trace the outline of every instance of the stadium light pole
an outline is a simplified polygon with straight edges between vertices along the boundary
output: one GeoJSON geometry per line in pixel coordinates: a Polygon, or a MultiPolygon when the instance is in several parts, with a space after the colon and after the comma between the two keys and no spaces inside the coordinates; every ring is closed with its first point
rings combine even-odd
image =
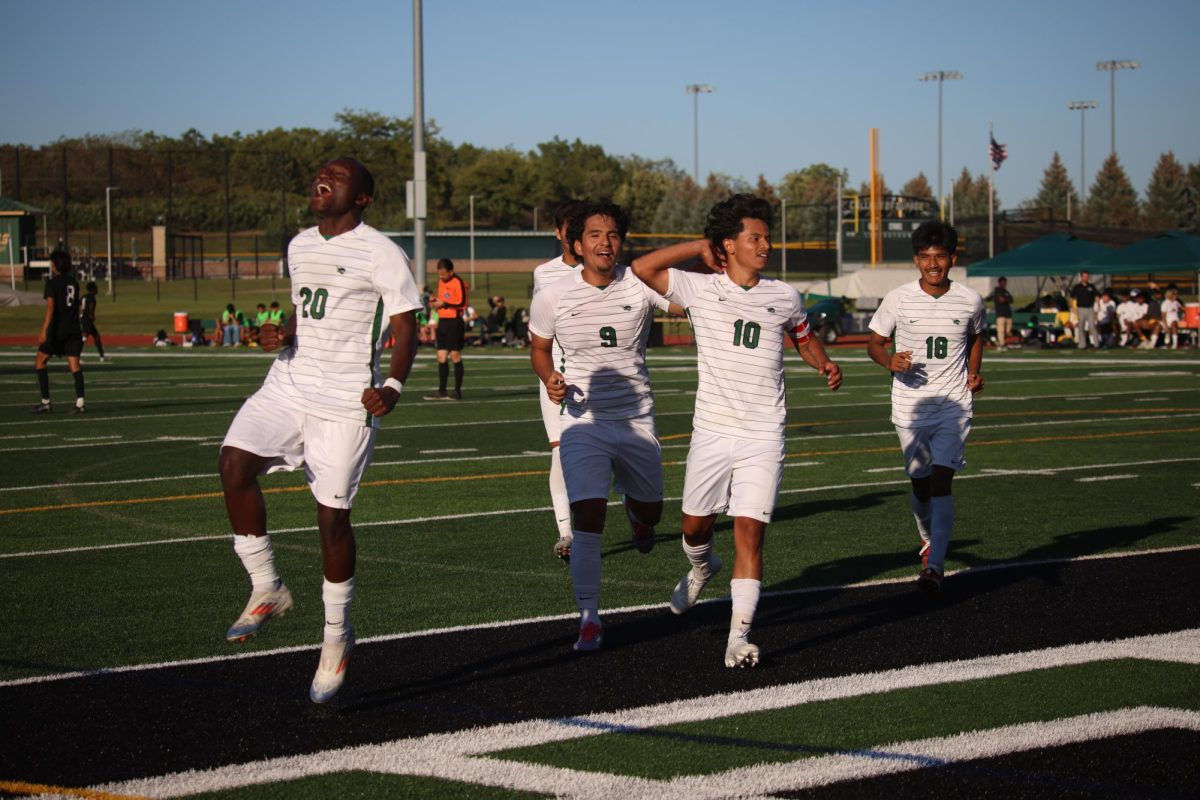
{"type": "Polygon", "coordinates": [[[1118,70],[1125,69],[1136,69],[1141,66],[1137,61],[1127,60],[1110,60],[1096,63],[1097,71],[1108,71],[1110,75],[1110,155],[1116,155],[1115,142],[1115,75],[1118,70]]]}
{"type": "Polygon", "coordinates": [[[942,159],[943,149],[942,144],[943,136],[942,132],[943,128],[942,122],[943,116],[943,83],[948,80],[960,80],[964,77],[957,71],[944,71],[940,70],[925,73],[918,79],[923,82],[937,81],[938,87],[938,134],[937,149],[938,153],[937,174],[937,193],[940,216],[942,212],[943,194],[942,195],[943,177],[942,159]]]}
{"type": "Polygon", "coordinates": [[[692,84],[685,87],[685,90],[693,96],[694,107],[694,181],[699,184],[698,173],[699,175],[698,138],[698,97],[700,93],[711,93],[715,91],[715,86],[704,84],[692,84]]]}
{"type": "Polygon", "coordinates": [[[413,205],[415,278],[417,287],[423,287],[426,281],[426,161],[424,127],[423,68],[423,39],[422,0],[413,0],[413,30],[414,88],[413,140],[414,156],[414,201],[413,205]]]}
{"type": "Polygon", "coordinates": [[[111,195],[113,191],[118,191],[120,187],[106,186],[105,190],[106,206],[107,255],[107,281],[106,294],[110,297],[113,293],[113,281],[112,277],[113,273],[112,246],[111,199],[111,195]]]}
{"type": "Polygon", "coordinates": [[[1089,100],[1085,101],[1076,101],[1068,103],[1069,110],[1076,110],[1080,111],[1081,130],[1080,165],[1080,205],[1084,204],[1086,192],[1085,153],[1085,123],[1086,111],[1090,109],[1095,109],[1099,105],[1094,101],[1089,100]]]}

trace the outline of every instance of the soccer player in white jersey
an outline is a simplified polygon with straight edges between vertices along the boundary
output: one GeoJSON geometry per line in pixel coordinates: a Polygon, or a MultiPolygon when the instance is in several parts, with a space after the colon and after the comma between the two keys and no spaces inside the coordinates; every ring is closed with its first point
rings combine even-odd
{"type": "Polygon", "coordinates": [[[772,208],[766,200],[741,193],[719,203],[709,212],[704,239],[670,246],[634,260],[633,271],[652,288],[687,311],[696,338],[699,380],[682,500],[683,549],[692,567],[678,583],[670,601],[673,613],[681,614],[693,607],[706,583],[722,568],[722,561],[713,550],[713,526],[718,514],[726,512],[733,517],[735,558],[731,583],[732,613],[725,657],[726,667],[754,667],[759,661],[759,647],[748,640],[761,589],[764,533],[771,517],[783,471],[786,400],[783,353],[789,340],[806,362],[824,376],[831,391],[839,388],[842,378],[840,367],[828,358],[819,340],[811,334],[800,294],[788,284],[761,275],[770,254],[772,208]],[[714,274],[691,273],[669,267],[696,258],[711,268],[726,266],[714,274]]]}
{"type": "Polygon", "coordinates": [[[906,469],[912,484],[911,504],[920,537],[922,568],[917,587],[934,596],[941,590],[945,559],[955,519],[952,478],[964,464],[965,445],[971,428],[973,396],[985,388],[981,371],[986,315],[981,295],[948,278],[956,259],[957,232],[951,227],[937,220],[924,222],[911,234],[919,279],[889,291],[870,322],[869,357],[892,374],[892,420],[900,440],[906,469]],[[895,340],[894,353],[886,349],[889,337],[895,340]]]}
{"type": "MultiPolygon", "coordinates": [[[[539,382],[538,389],[539,403],[551,453],[551,463],[549,479],[550,494],[557,527],[557,539],[552,552],[559,558],[569,562],[572,539],[571,515],[559,448],[561,431],[561,406],[551,401],[539,382]]],[[[568,221],[587,205],[578,199],[568,199],[555,209],[555,235],[560,244],[561,252],[559,256],[536,267],[533,273],[533,297],[550,285],[579,271],[581,262],[571,249],[567,236],[568,221]]],[[[557,369],[562,362],[563,351],[555,339],[552,346],[552,360],[557,369]]]]}
{"type": "Polygon", "coordinates": [[[316,703],[328,702],[341,687],[355,636],[348,616],[354,592],[356,548],[350,520],[352,503],[371,455],[380,419],[394,408],[415,358],[415,312],[421,305],[406,255],[394,243],[360,220],[373,195],[374,180],[365,167],[354,159],[340,158],[321,166],[312,184],[310,206],[319,224],[300,233],[288,245],[294,311],[281,332],[273,323],[261,327],[260,346],[267,352],[283,347],[261,388],[245,402],[233,421],[222,446],[219,465],[227,511],[234,534],[234,548],[253,582],[250,601],[225,636],[237,642],[255,635],[266,621],[289,610],[294,603],[276,568],[258,476],[269,471],[303,469],[315,500],[323,564],[324,642],[309,696],[316,703]],[[385,379],[381,380],[378,356],[390,333],[396,339],[385,379]]]}
{"type": "Polygon", "coordinates": [[[590,203],[568,222],[568,242],[583,268],[540,291],[532,302],[530,325],[532,346],[531,363],[551,402],[561,405],[561,458],[573,523],[570,569],[580,620],[579,637],[573,649],[583,652],[596,651],[602,643],[603,627],[598,613],[601,566],[600,551],[611,481],[624,498],[624,508],[633,529],[633,544],[641,553],[649,552],[654,543],[654,526],[661,518],[663,485],[660,448],[655,429],[654,403],[644,357],[653,307],[669,306],[617,261],[629,222],[624,210],[610,202],[590,203]],[[554,340],[562,348],[562,360],[556,365],[551,351],[554,340]]]}

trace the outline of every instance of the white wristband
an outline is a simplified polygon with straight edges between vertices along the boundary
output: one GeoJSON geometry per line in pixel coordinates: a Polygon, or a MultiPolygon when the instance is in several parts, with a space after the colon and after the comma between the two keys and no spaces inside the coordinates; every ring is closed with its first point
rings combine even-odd
{"type": "Polygon", "coordinates": [[[381,388],[390,388],[395,390],[398,394],[402,393],[403,387],[402,381],[390,377],[384,381],[381,388]]]}

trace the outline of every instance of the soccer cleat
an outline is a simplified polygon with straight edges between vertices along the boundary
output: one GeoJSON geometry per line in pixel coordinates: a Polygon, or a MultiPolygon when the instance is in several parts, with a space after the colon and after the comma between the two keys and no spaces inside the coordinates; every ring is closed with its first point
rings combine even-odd
{"type": "Polygon", "coordinates": [[[355,644],[355,636],[351,628],[343,640],[336,642],[325,641],[322,646],[320,660],[310,688],[310,700],[318,704],[327,702],[337,694],[344,682],[350,654],[355,644]]]}
{"type": "Polygon", "coordinates": [[[574,537],[570,534],[565,534],[560,536],[553,548],[553,554],[558,558],[566,562],[570,562],[571,548],[574,537]]]}
{"type": "Polygon", "coordinates": [[[422,398],[425,400],[447,401],[451,399],[447,394],[443,393],[436,394],[426,395],[422,398]]]}
{"type": "Polygon", "coordinates": [[[917,581],[917,588],[931,596],[937,596],[941,591],[943,579],[942,573],[931,567],[925,567],[917,581]]]}
{"type": "Polygon", "coordinates": [[[677,615],[683,614],[695,605],[701,592],[711,578],[721,570],[724,562],[714,553],[710,553],[706,572],[702,575],[698,574],[695,567],[688,571],[678,583],[672,594],[670,603],[671,611],[677,615]]]}
{"type": "Polygon", "coordinates": [[[458,401],[462,400],[462,394],[461,390],[454,390],[453,394],[449,397],[454,400],[458,401]]]}
{"type": "Polygon", "coordinates": [[[623,496],[623,506],[627,517],[631,525],[631,540],[633,545],[640,553],[647,554],[653,549],[655,542],[655,532],[653,526],[644,524],[636,518],[630,506],[628,496],[623,496]]]}
{"type": "Polygon", "coordinates": [[[743,635],[729,640],[725,656],[725,666],[729,668],[753,668],[759,663],[760,653],[758,646],[752,643],[743,635]]]}
{"type": "Polygon", "coordinates": [[[82,414],[86,413],[86,407],[84,403],[77,401],[74,407],[73,412],[75,414],[82,414]]]}
{"type": "Polygon", "coordinates": [[[923,570],[928,566],[928,560],[931,543],[923,540],[919,553],[923,570]]]}
{"type": "Polygon", "coordinates": [[[594,622],[590,622],[581,626],[578,639],[573,646],[573,649],[578,652],[595,652],[600,649],[603,639],[603,630],[601,624],[594,622]]]}
{"type": "Polygon", "coordinates": [[[32,411],[33,414],[43,414],[52,412],[52,407],[50,403],[40,403],[34,407],[32,411]]]}
{"type": "Polygon", "coordinates": [[[257,634],[260,628],[270,619],[281,616],[293,607],[293,599],[286,585],[280,584],[278,589],[252,593],[249,601],[242,614],[228,630],[226,634],[227,641],[243,641],[257,634]]]}

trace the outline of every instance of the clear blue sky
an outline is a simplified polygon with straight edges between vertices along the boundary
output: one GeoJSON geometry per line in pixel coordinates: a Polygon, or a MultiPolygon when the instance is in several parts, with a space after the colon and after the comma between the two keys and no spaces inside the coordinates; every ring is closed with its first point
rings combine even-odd
{"type": "MultiPolygon", "coordinates": [[[[868,128],[881,128],[882,168],[893,189],[920,171],[936,182],[936,84],[917,81],[926,70],[959,70],[965,80],[945,84],[944,165],[947,184],[964,167],[986,171],[988,120],[1010,153],[996,180],[1005,208],[1035,194],[1044,168],[1058,149],[1075,181],[1079,166],[1079,113],[1066,109],[1068,101],[1094,99],[1101,106],[1086,119],[1088,184],[1109,149],[1109,78],[1094,65],[1109,58],[1138,60],[1142,68],[1117,74],[1117,150],[1136,188],[1143,192],[1158,154],[1171,149],[1183,163],[1200,162],[1200,3],[1195,0],[1062,0],[937,3],[663,0],[579,3],[542,0],[425,0],[426,113],[452,142],[526,150],[555,135],[601,144],[610,153],[672,159],[690,172],[692,161],[692,99],[683,89],[689,83],[712,83],[717,92],[700,97],[700,170],[777,181],[787,172],[819,161],[848,169],[855,184],[868,176],[868,128]]],[[[298,126],[331,127],[340,108],[367,109],[403,118],[412,114],[411,3],[364,0],[351,4],[283,1],[0,0],[8,77],[0,87],[0,141],[40,145],[62,137],[140,129],[175,136],[191,127],[208,134],[298,126]]]]}

